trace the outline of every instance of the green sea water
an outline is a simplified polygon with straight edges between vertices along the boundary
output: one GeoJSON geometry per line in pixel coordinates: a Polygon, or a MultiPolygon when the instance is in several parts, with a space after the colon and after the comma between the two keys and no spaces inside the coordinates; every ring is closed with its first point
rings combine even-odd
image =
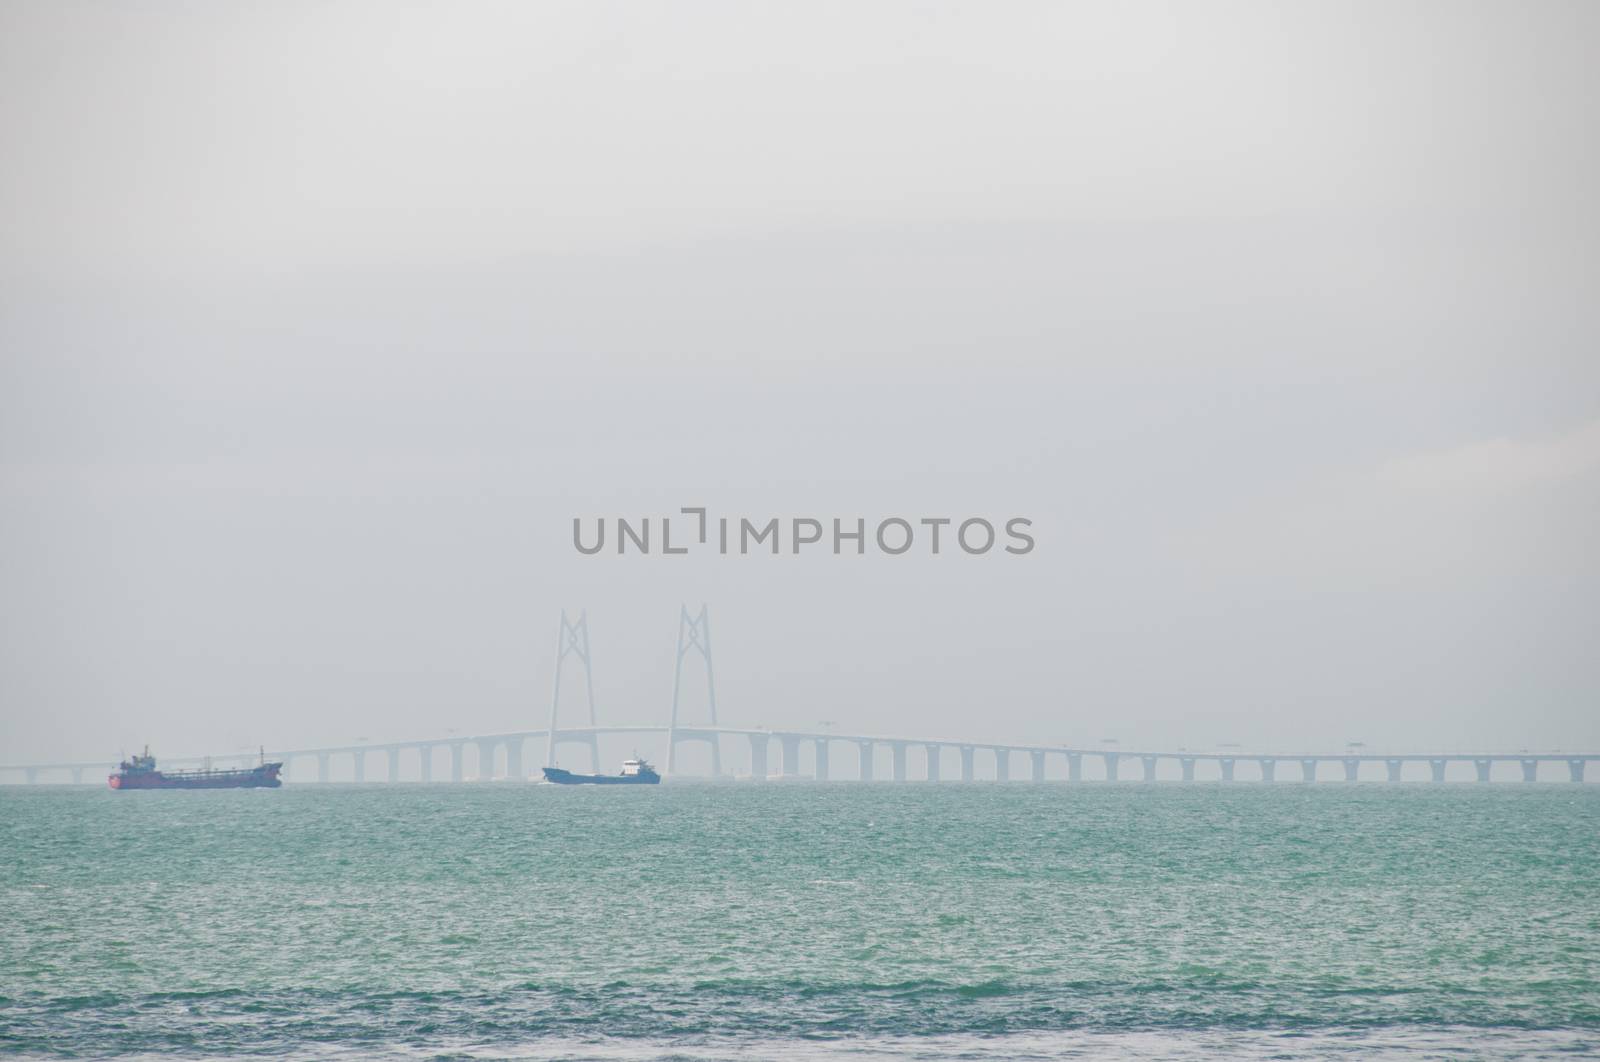
{"type": "Polygon", "coordinates": [[[0,788],[0,1053],[59,1058],[153,1056],[654,1058],[1571,1057],[1600,1052],[1600,785],[697,784],[601,788],[514,784],[321,786],[290,784],[278,791],[134,792],[44,786],[0,788]]]}

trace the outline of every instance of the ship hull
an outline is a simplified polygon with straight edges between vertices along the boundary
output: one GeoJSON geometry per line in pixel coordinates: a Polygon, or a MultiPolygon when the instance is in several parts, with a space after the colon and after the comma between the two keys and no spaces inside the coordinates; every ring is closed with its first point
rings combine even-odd
{"type": "Polygon", "coordinates": [[[543,771],[545,779],[550,782],[563,785],[650,785],[659,784],[661,778],[656,774],[616,775],[580,775],[559,768],[545,767],[543,771]]]}
{"type": "Polygon", "coordinates": [[[210,789],[277,788],[283,784],[279,776],[282,763],[272,763],[245,770],[179,772],[168,775],[158,771],[120,771],[108,776],[109,787],[116,790],[153,789],[210,789]]]}

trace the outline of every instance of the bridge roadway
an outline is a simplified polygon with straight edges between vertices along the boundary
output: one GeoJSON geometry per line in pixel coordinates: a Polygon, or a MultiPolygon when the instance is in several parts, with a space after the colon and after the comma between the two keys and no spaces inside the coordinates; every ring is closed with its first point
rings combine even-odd
{"type": "MultiPolygon", "coordinates": [[[[1045,781],[1048,757],[1064,757],[1069,781],[1082,781],[1084,759],[1101,760],[1103,779],[1120,781],[1122,764],[1138,763],[1140,781],[1155,781],[1160,763],[1177,763],[1182,781],[1194,781],[1197,763],[1214,764],[1221,781],[1234,781],[1238,763],[1253,764],[1259,781],[1276,781],[1280,763],[1297,764],[1300,781],[1314,781],[1323,762],[1342,765],[1344,781],[1358,781],[1363,764],[1382,763],[1387,782],[1400,782],[1406,764],[1425,764],[1433,782],[1444,782],[1449,764],[1471,763],[1477,782],[1489,782],[1495,763],[1516,763],[1524,782],[1538,781],[1541,764],[1565,763],[1569,781],[1583,783],[1586,764],[1600,759],[1596,753],[1300,753],[1149,751],[931,739],[809,731],[700,726],[639,725],[545,729],[473,736],[281,750],[266,754],[270,760],[283,760],[290,775],[297,761],[312,761],[317,782],[331,781],[334,759],[349,757],[354,782],[368,781],[367,761],[375,753],[385,757],[385,781],[400,781],[402,753],[414,754],[421,782],[435,781],[435,752],[449,749],[449,781],[467,781],[466,748],[476,747],[474,780],[528,779],[525,744],[533,739],[546,744],[547,759],[553,761],[549,744],[587,746],[590,760],[598,759],[598,738],[609,735],[660,735],[673,745],[699,742],[712,747],[713,774],[720,774],[720,746],[724,737],[748,741],[751,778],[783,777],[831,780],[830,749],[841,744],[856,751],[856,780],[873,781],[877,748],[890,750],[890,778],[897,782],[910,780],[910,750],[920,750],[921,780],[940,781],[947,752],[954,751],[959,780],[973,781],[979,752],[992,761],[995,780],[1010,781],[1013,758],[1022,756],[1031,781],[1045,781]],[[801,748],[811,745],[811,772],[801,775],[801,748]],[[775,765],[768,759],[774,743],[779,747],[775,765]]],[[[96,783],[116,766],[113,762],[0,764],[0,781],[96,783]]],[[[257,761],[255,754],[160,759],[162,766],[246,766],[257,761]]]]}

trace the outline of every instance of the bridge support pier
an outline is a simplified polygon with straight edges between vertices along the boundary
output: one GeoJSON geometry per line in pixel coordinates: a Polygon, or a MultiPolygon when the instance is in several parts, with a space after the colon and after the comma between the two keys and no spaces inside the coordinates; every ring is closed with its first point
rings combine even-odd
{"type": "Polygon", "coordinates": [[[1082,782],[1082,755],[1078,753],[1067,753],[1068,775],[1069,782],[1082,782]]]}
{"type": "MultiPolygon", "coordinates": [[[[710,754],[711,764],[709,777],[715,779],[723,776],[720,754],[720,734],[715,732],[691,732],[686,734],[674,729],[667,734],[667,762],[673,766],[668,775],[677,773],[676,749],[678,745],[687,742],[703,742],[707,747],[710,754]]],[[[596,765],[594,769],[594,773],[600,773],[598,743],[597,735],[591,735],[588,740],[592,759],[596,765]]]]}
{"type": "Polygon", "coordinates": [[[1109,782],[1114,782],[1118,780],[1117,775],[1118,754],[1114,752],[1101,753],[1105,767],[1105,780],[1109,782]]]}
{"type": "Polygon", "coordinates": [[[1009,780],[1010,750],[997,748],[994,752],[996,764],[996,781],[1005,782],[1009,780]]]}
{"type": "Polygon", "coordinates": [[[387,782],[394,783],[399,781],[399,764],[400,756],[398,748],[392,748],[387,750],[387,782]]]}
{"type": "Polygon", "coordinates": [[[75,785],[81,785],[83,781],[83,768],[77,767],[71,770],[72,783],[75,785]]]}
{"type": "Polygon", "coordinates": [[[905,782],[907,777],[906,760],[906,744],[902,742],[896,742],[891,745],[893,757],[893,780],[897,782],[905,782]]]}
{"type": "Polygon", "coordinates": [[[1344,776],[1346,782],[1354,782],[1358,780],[1360,760],[1352,758],[1347,758],[1343,760],[1344,776]]]}
{"type": "Polygon", "coordinates": [[[768,772],[767,762],[769,739],[766,735],[749,735],[750,749],[750,771],[752,778],[758,781],[766,780],[768,772]]]}
{"type": "Polygon", "coordinates": [[[38,770],[34,767],[28,767],[24,768],[25,784],[32,785],[37,784],[38,770]]]}
{"type": "Polygon", "coordinates": [[[962,746],[960,750],[961,768],[961,782],[971,782],[974,778],[974,748],[970,746],[962,746]]]}
{"type": "Polygon", "coordinates": [[[330,775],[330,753],[317,753],[317,781],[320,783],[328,783],[330,775]]]}
{"type": "Polygon", "coordinates": [[[1524,759],[1520,761],[1522,770],[1523,782],[1533,782],[1537,781],[1538,760],[1524,759]]]}
{"type": "Polygon", "coordinates": [[[1235,760],[1232,758],[1222,758],[1219,761],[1223,781],[1228,782],[1234,781],[1234,776],[1235,760]]]}
{"type": "Polygon", "coordinates": [[[1387,774],[1387,780],[1392,783],[1397,783],[1401,781],[1401,777],[1404,761],[1397,759],[1390,759],[1385,761],[1387,774]]]}
{"type": "Polygon", "coordinates": [[[800,741],[799,737],[779,736],[779,776],[791,778],[799,777],[799,755],[800,741]]]}
{"type": "Polygon", "coordinates": [[[930,744],[925,746],[926,765],[925,770],[927,782],[940,782],[941,749],[939,745],[930,744]]]}
{"type": "Polygon", "coordinates": [[[1434,759],[1430,761],[1432,781],[1436,783],[1441,783],[1445,781],[1445,772],[1447,761],[1440,759],[1434,759]]]}
{"type": "Polygon", "coordinates": [[[1034,751],[1030,753],[1031,767],[1031,780],[1036,783],[1045,781],[1045,753],[1041,751],[1034,751]]]}
{"type": "Polygon", "coordinates": [[[510,781],[525,781],[522,764],[524,739],[520,738],[512,738],[506,742],[507,758],[506,776],[510,781]]]}
{"type": "Polygon", "coordinates": [[[1143,781],[1148,782],[1152,782],[1156,780],[1157,757],[1153,756],[1143,756],[1141,758],[1143,769],[1143,781]]]}
{"type": "Polygon", "coordinates": [[[451,761],[451,782],[460,783],[464,781],[464,744],[456,741],[449,746],[451,761]]]}
{"type": "Polygon", "coordinates": [[[1585,760],[1578,758],[1573,758],[1568,761],[1571,782],[1576,783],[1582,783],[1584,779],[1585,760]]]}
{"type": "Polygon", "coordinates": [[[1196,761],[1194,757],[1180,757],[1180,764],[1182,772],[1182,780],[1185,782],[1193,782],[1195,779],[1195,765],[1196,761]]]}
{"type": "Polygon", "coordinates": [[[1493,761],[1486,759],[1476,759],[1474,763],[1477,781],[1481,783],[1486,783],[1490,781],[1490,772],[1493,761]]]}
{"type": "Polygon", "coordinates": [[[873,744],[869,741],[863,741],[858,744],[858,779],[862,781],[873,781],[873,744]]]}
{"type": "Polygon", "coordinates": [[[420,778],[425,783],[431,783],[433,779],[433,761],[434,745],[424,745],[418,747],[420,778]]]}
{"type": "Polygon", "coordinates": [[[478,745],[478,780],[484,782],[492,780],[494,776],[496,742],[492,740],[479,740],[478,745]]]}
{"type": "Polygon", "coordinates": [[[365,750],[358,749],[353,752],[353,769],[354,781],[357,783],[364,783],[365,779],[365,750]]]}
{"type": "Polygon", "coordinates": [[[1258,762],[1261,774],[1261,781],[1269,783],[1275,781],[1275,772],[1276,760],[1272,758],[1259,758],[1258,762]]]}
{"type": "Polygon", "coordinates": [[[827,738],[819,738],[814,741],[815,755],[815,777],[817,781],[827,781],[829,777],[829,764],[828,757],[829,747],[827,738]]]}
{"type": "Polygon", "coordinates": [[[1301,760],[1302,774],[1302,780],[1308,783],[1315,782],[1318,760],[1314,758],[1305,758],[1301,760]]]}

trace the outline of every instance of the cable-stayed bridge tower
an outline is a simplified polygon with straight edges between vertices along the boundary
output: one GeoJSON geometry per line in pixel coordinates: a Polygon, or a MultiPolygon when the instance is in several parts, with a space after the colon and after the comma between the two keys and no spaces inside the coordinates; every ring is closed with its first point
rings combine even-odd
{"type": "Polygon", "coordinates": [[[677,744],[681,741],[706,741],[711,747],[713,776],[721,774],[719,736],[716,730],[717,721],[711,635],[707,605],[703,604],[698,613],[691,617],[686,605],[681,607],[673,695],[667,739],[667,774],[672,774],[675,769],[677,744]],[[685,656],[697,652],[704,663],[710,731],[680,726],[680,706],[685,656]]]}
{"type": "Polygon", "coordinates": [[[592,772],[599,773],[601,765],[597,734],[593,730],[598,725],[593,684],[586,610],[581,611],[576,624],[571,623],[564,608],[561,616],[549,728],[547,736],[546,766],[555,766],[557,743],[563,739],[559,737],[558,716],[565,659],[572,654],[582,662],[588,710],[589,733],[584,737],[572,737],[571,741],[586,745],[590,748],[592,772]]]}

